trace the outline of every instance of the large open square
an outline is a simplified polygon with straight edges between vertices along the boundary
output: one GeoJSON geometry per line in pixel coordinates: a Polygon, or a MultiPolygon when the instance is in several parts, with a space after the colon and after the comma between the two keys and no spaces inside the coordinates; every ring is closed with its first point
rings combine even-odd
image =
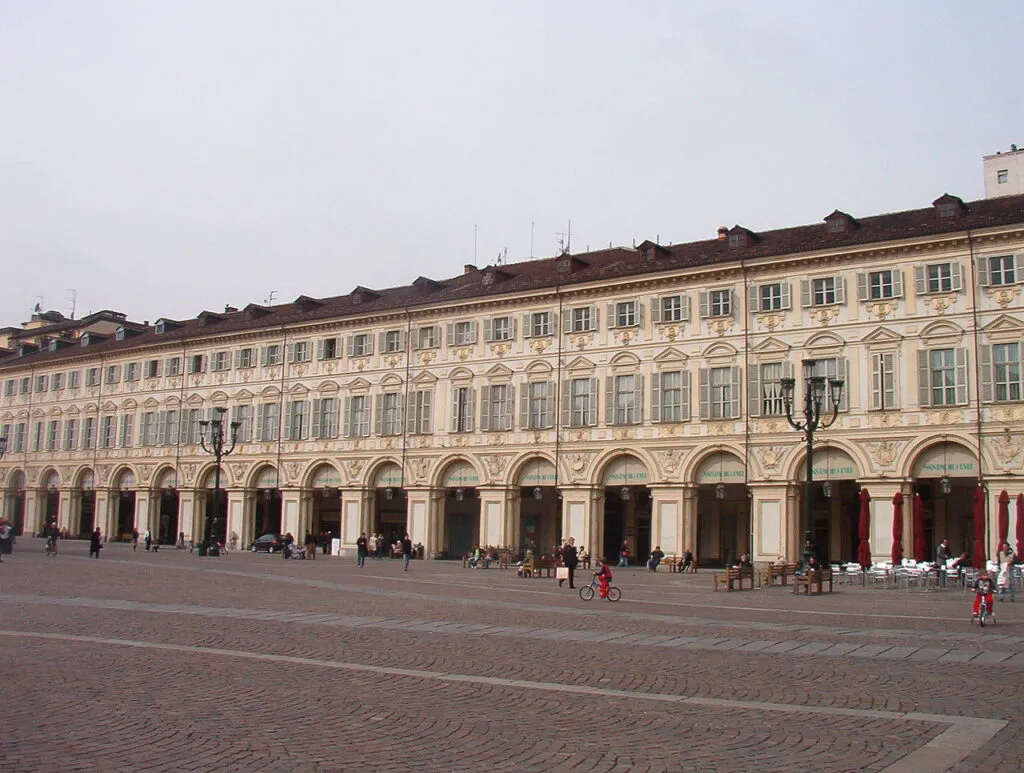
{"type": "Polygon", "coordinates": [[[621,602],[584,601],[551,579],[518,579],[514,570],[471,570],[449,562],[415,561],[405,573],[399,560],[369,560],[364,570],[343,557],[301,561],[245,553],[212,559],[166,548],[155,554],[110,544],[99,561],[88,559],[86,543],[64,541],[58,558],[45,558],[41,541],[24,538],[0,571],[0,771],[339,771],[350,770],[767,771],[809,766],[818,771],[1020,771],[1024,602],[997,604],[998,624],[982,630],[968,621],[970,594],[962,590],[904,591],[839,586],[833,596],[797,597],[785,588],[713,593],[711,575],[615,570],[621,602]]]}

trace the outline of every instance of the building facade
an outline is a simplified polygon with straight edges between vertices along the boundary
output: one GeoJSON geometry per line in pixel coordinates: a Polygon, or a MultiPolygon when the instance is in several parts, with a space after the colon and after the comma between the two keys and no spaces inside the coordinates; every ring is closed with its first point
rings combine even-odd
{"type": "Polygon", "coordinates": [[[637,556],[658,545],[668,553],[692,549],[704,566],[726,563],[745,551],[762,561],[801,552],[805,457],[803,438],[787,421],[779,379],[796,376],[798,403],[807,372],[846,383],[837,422],[816,435],[812,503],[817,548],[826,561],[855,560],[861,491],[870,493],[871,551],[880,559],[892,550],[894,496],[905,498],[900,523],[905,555],[922,536],[930,554],[942,536],[966,552],[982,517],[987,550],[995,549],[997,497],[1024,491],[1024,448],[1021,349],[1024,330],[1024,195],[967,202],[946,194],[926,208],[859,219],[836,210],[821,223],[760,233],[735,225],[707,241],[669,246],[654,243],[477,269],[440,282],[422,276],[407,286],[377,291],[359,286],[346,296],[204,313],[191,320],[171,320],[23,346],[0,359],[0,430],[9,443],[0,467],[3,513],[25,532],[37,532],[50,517],[76,535],[98,527],[115,539],[149,527],[161,542],[236,535],[243,546],[265,532],[330,533],[351,551],[361,531],[412,536],[433,557],[457,556],[480,544],[549,549],[569,535],[595,555],[615,555],[624,541],[637,556]],[[223,464],[217,492],[214,458],[201,448],[201,424],[219,410],[238,427],[237,445],[223,464]],[[923,526],[911,513],[914,501],[923,512],[923,526]]]}
{"type": "Polygon", "coordinates": [[[983,157],[984,190],[987,198],[1024,193],[1024,150],[1019,150],[1016,145],[1011,145],[1009,152],[1001,152],[983,157]]]}

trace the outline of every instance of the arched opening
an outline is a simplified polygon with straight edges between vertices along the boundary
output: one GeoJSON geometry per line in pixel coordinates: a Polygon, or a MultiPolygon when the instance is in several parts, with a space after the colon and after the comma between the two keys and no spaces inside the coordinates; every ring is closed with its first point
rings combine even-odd
{"type": "Polygon", "coordinates": [[[644,563],[651,550],[651,525],[652,503],[650,491],[647,486],[649,476],[646,464],[634,455],[624,454],[613,458],[606,468],[603,480],[605,492],[602,547],[604,557],[609,561],[617,561],[624,547],[628,549],[631,563],[644,563]]]}
{"type": "Polygon", "coordinates": [[[556,487],[556,470],[551,462],[541,457],[529,460],[521,471],[517,482],[520,489],[520,509],[517,530],[517,538],[520,554],[531,548],[536,555],[545,554],[552,555],[561,542],[562,536],[561,500],[556,487]]]}
{"type": "MultiPolygon", "coordinates": [[[[819,561],[825,564],[836,562],[857,562],[860,541],[858,535],[860,504],[859,466],[851,456],[841,449],[826,444],[815,448],[813,457],[812,498],[813,530],[815,553],[819,561]]],[[[806,484],[800,490],[799,518],[804,518],[803,497],[807,496],[806,484]]],[[[798,479],[806,483],[806,458],[800,463],[798,479]]],[[[803,535],[807,525],[800,521],[795,533],[803,535]]]]}
{"type": "Polygon", "coordinates": [[[697,469],[695,480],[698,487],[697,508],[697,558],[701,566],[724,566],[734,563],[742,554],[750,552],[750,502],[745,482],[746,473],[742,460],[727,451],[719,451],[709,455],[697,469]]]}
{"type": "MultiPolygon", "coordinates": [[[[948,539],[953,555],[971,552],[973,538],[973,499],[979,477],[977,459],[971,450],[957,442],[943,440],[923,450],[913,465],[915,493],[921,496],[924,519],[924,542],[929,560],[934,557],[935,548],[942,539],[948,539]]],[[[910,540],[912,545],[915,534],[911,533],[910,540]]]]}
{"type": "MultiPolygon", "coordinates": [[[[266,466],[258,474],[255,482],[256,494],[254,506],[253,532],[250,536],[250,542],[265,534],[281,535],[282,525],[282,496],[278,486],[278,476],[277,471],[274,467],[266,466]]],[[[301,543],[302,535],[296,537],[301,543]]]]}
{"type": "Polygon", "coordinates": [[[316,468],[310,480],[310,486],[315,492],[312,503],[311,533],[317,537],[319,546],[330,545],[330,541],[340,536],[341,514],[341,502],[340,491],[341,481],[339,473],[332,465],[324,464],[316,468]]]}
{"type": "Polygon", "coordinates": [[[442,543],[447,556],[452,558],[464,556],[472,550],[479,540],[480,503],[476,487],[479,483],[478,473],[470,463],[465,461],[456,461],[447,467],[442,477],[442,485],[446,491],[442,521],[444,526],[444,531],[442,543]]]}
{"type": "Polygon", "coordinates": [[[24,532],[27,482],[24,472],[20,470],[16,470],[11,474],[5,494],[6,501],[4,510],[8,515],[15,536],[22,536],[24,532]]]}
{"type": "Polygon", "coordinates": [[[204,478],[202,486],[206,493],[204,499],[204,525],[203,532],[195,541],[204,543],[208,545],[212,543],[227,544],[228,493],[224,487],[225,476],[222,468],[218,479],[216,466],[207,472],[204,478]]]}
{"type": "Polygon", "coordinates": [[[95,481],[95,476],[92,470],[86,470],[80,477],[78,494],[79,502],[78,523],[73,526],[71,530],[77,536],[82,539],[87,539],[95,527],[96,504],[95,481]]]}
{"type": "Polygon", "coordinates": [[[55,471],[51,471],[43,481],[44,494],[42,498],[42,524],[55,524],[59,525],[59,518],[61,498],[59,487],[61,482],[59,474],[55,471]]]}
{"type": "Polygon", "coordinates": [[[396,463],[387,463],[380,468],[374,478],[375,504],[372,532],[383,536],[383,540],[378,540],[378,550],[381,555],[387,555],[386,547],[401,539],[407,531],[407,499],[404,487],[404,478],[401,468],[396,463]]]}
{"type": "Polygon", "coordinates": [[[118,490],[117,509],[117,530],[113,538],[119,541],[131,541],[132,532],[135,527],[136,495],[135,487],[136,483],[134,473],[130,470],[126,469],[121,472],[114,486],[118,490]]]}
{"type": "Polygon", "coordinates": [[[166,469],[157,480],[157,489],[159,493],[158,527],[157,536],[160,545],[175,545],[184,546],[184,535],[179,533],[179,510],[180,498],[177,489],[177,478],[176,471],[172,469],[166,469]]]}

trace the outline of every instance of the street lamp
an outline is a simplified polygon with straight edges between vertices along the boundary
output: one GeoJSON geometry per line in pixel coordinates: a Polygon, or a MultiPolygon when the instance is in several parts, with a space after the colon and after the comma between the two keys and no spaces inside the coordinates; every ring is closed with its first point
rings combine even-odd
{"type": "Polygon", "coordinates": [[[803,556],[805,567],[814,553],[813,520],[813,444],[815,431],[833,426],[838,417],[844,381],[813,375],[816,360],[802,360],[805,376],[804,401],[802,421],[794,420],[794,392],[796,379],[791,377],[779,379],[787,419],[793,428],[804,433],[806,440],[806,487],[804,499],[804,518],[805,534],[803,556]],[[826,415],[832,413],[830,417],[822,421],[823,403],[826,415]]]}
{"type": "Polygon", "coordinates": [[[204,451],[215,456],[215,467],[213,509],[213,513],[207,515],[207,529],[205,542],[208,550],[216,545],[216,524],[219,513],[220,483],[221,461],[223,457],[229,455],[234,451],[241,422],[237,421],[230,421],[230,446],[225,449],[226,437],[225,439],[224,415],[228,410],[223,407],[214,407],[214,419],[200,421],[200,442],[204,451]],[[209,431],[209,447],[207,443],[207,431],[209,431]]]}

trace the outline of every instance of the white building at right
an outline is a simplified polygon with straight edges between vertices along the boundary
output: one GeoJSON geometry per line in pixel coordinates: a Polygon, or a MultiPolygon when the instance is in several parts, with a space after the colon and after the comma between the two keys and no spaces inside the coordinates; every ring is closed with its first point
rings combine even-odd
{"type": "Polygon", "coordinates": [[[1024,193],[1024,149],[1018,149],[1017,144],[1011,144],[1009,152],[1000,152],[983,157],[984,193],[986,198],[991,198],[1015,194],[1024,193]]]}

